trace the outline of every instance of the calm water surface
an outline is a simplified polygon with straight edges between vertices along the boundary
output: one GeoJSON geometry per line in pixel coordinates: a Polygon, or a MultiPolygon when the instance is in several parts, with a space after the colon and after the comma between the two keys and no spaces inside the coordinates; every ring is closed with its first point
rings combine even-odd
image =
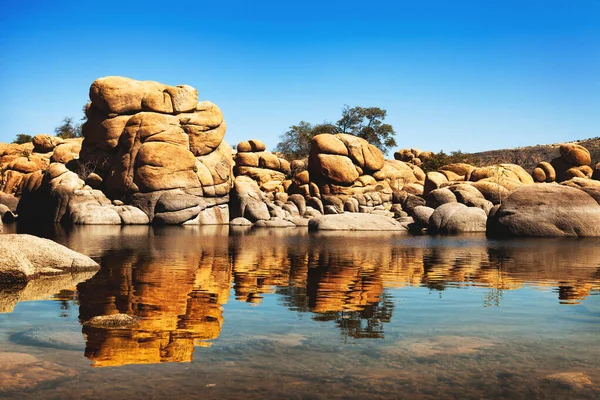
{"type": "MultiPolygon", "coordinates": [[[[600,398],[600,239],[491,241],[482,236],[427,237],[374,233],[310,234],[301,229],[230,229],[226,227],[82,227],[66,229],[57,226],[35,232],[94,258],[103,266],[99,272],[35,281],[21,288],[0,289],[0,398],[72,399],[237,398],[600,398]],[[140,317],[138,324],[126,329],[98,329],[81,325],[91,317],[121,313],[140,317]]],[[[5,225],[5,232],[33,230],[5,225]]]]}

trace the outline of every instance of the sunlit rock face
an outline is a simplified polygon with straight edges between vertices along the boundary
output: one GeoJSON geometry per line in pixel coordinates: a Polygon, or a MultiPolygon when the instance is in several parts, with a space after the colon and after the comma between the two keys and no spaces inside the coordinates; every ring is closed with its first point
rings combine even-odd
{"type": "Polygon", "coordinates": [[[494,237],[530,236],[541,237],[559,237],[563,236],[578,237],[600,236],[600,188],[575,188],[562,185],[542,183],[534,185],[530,185],[514,191],[490,216],[487,225],[487,235],[494,237]]]}
{"type": "Polygon", "coordinates": [[[8,144],[0,143],[0,190],[3,194],[0,198],[0,203],[8,206],[14,213],[16,210],[16,203],[23,193],[37,190],[42,185],[45,172],[51,163],[66,164],[77,158],[81,147],[82,139],[63,139],[45,134],[33,136],[32,142],[21,144],[8,144]],[[9,197],[14,196],[14,200],[9,197]]]}
{"type": "Polygon", "coordinates": [[[226,130],[226,125],[221,111],[216,105],[207,101],[199,102],[196,89],[185,85],[173,87],[150,81],[143,82],[121,77],[108,77],[95,80],[90,89],[90,102],[87,108],[88,121],[83,126],[84,141],[80,159],[82,165],[90,165],[102,180],[100,188],[112,198],[118,198],[143,210],[152,221],[168,224],[178,224],[195,218],[202,210],[215,205],[227,203],[233,179],[233,162],[230,145],[223,141],[226,130]]]}
{"type": "MultiPolygon", "coordinates": [[[[233,180],[233,161],[231,148],[223,139],[227,129],[221,110],[214,104],[207,101],[198,102],[197,90],[187,85],[169,86],[150,81],[137,81],[122,77],[98,78],[90,87],[90,101],[86,108],[87,120],[82,128],[84,139],[80,146],[66,148],[67,143],[55,146],[52,153],[33,153],[29,158],[19,157],[10,160],[10,170],[19,172],[8,174],[3,180],[3,190],[18,193],[20,187],[24,198],[19,211],[30,219],[50,219],[56,222],[70,222],[76,224],[179,224],[199,218],[196,223],[228,223],[227,205],[233,180]],[[37,175],[26,179],[20,176],[26,171],[37,175]],[[219,205],[219,210],[207,210],[219,205]]],[[[53,145],[52,140],[39,140],[37,147],[45,151],[53,145]]],[[[13,154],[23,150],[10,148],[3,152],[13,154]]]]}
{"type": "Polygon", "coordinates": [[[237,145],[237,152],[235,156],[235,176],[247,176],[256,181],[264,193],[285,192],[285,186],[284,182],[287,178],[291,171],[290,163],[283,158],[266,150],[265,144],[259,140],[254,139],[241,142],[237,145]]]}
{"type": "Polygon", "coordinates": [[[392,193],[402,190],[413,195],[422,195],[425,175],[417,165],[395,160],[385,160],[381,151],[363,139],[350,134],[319,134],[312,139],[310,152],[305,169],[303,162],[295,162],[293,178],[285,183],[287,193],[301,195],[310,201],[310,207],[322,214],[337,214],[345,212],[359,213],[376,213],[391,217],[398,217],[397,212],[401,211],[400,201],[392,193]],[[396,211],[392,210],[393,202],[397,204],[396,211]]]}
{"type": "Polygon", "coordinates": [[[321,195],[344,195],[348,196],[376,191],[391,193],[391,189],[400,189],[409,184],[418,183],[423,183],[424,175],[418,166],[408,164],[397,160],[385,160],[380,150],[363,139],[349,134],[322,134],[314,137],[311,144],[311,150],[308,162],[308,167],[311,181],[318,185],[321,195]]]}

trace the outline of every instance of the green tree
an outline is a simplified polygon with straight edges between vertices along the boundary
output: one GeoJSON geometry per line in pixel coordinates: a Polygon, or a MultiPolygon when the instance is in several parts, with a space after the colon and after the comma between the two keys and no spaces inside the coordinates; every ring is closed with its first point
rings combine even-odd
{"type": "Polygon", "coordinates": [[[73,122],[73,118],[69,117],[65,117],[63,120],[61,125],[55,128],[55,135],[60,138],[67,139],[81,137],[81,124],[76,124],[73,122]]]}
{"type": "Polygon", "coordinates": [[[289,130],[280,136],[280,141],[275,149],[289,159],[298,159],[308,156],[310,149],[310,144],[313,137],[319,134],[326,133],[332,134],[343,133],[351,134],[362,138],[379,148],[384,153],[397,145],[394,138],[395,132],[392,126],[383,122],[388,111],[375,107],[350,107],[346,105],[342,110],[342,117],[334,124],[326,121],[315,125],[302,120],[299,124],[290,126],[289,130]]]}
{"type": "Polygon", "coordinates": [[[276,151],[282,153],[285,158],[292,159],[296,159],[308,156],[310,149],[311,140],[316,135],[315,130],[315,126],[305,121],[301,121],[299,124],[290,126],[288,131],[279,137],[281,141],[276,145],[276,151]]]}
{"type": "Polygon", "coordinates": [[[32,137],[31,135],[23,134],[17,134],[17,135],[13,142],[11,143],[19,144],[23,144],[28,143],[32,141],[32,137]]]}
{"type": "Polygon", "coordinates": [[[383,122],[387,114],[386,110],[376,107],[350,107],[346,105],[342,111],[342,117],[337,123],[337,127],[341,133],[346,133],[355,135],[364,139],[377,147],[384,153],[392,148],[397,146],[394,136],[395,132],[392,126],[383,122]]]}
{"type": "Polygon", "coordinates": [[[435,171],[445,165],[456,163],[465,163],[476,166],[480,164],[479,159],[471,154],[467,153],[463,153],[461,150],[453,151],[448,155],[442,150],[438,153],[434,153],[431,157],[424,159],[421,168],[425,172],[435,171]]]}

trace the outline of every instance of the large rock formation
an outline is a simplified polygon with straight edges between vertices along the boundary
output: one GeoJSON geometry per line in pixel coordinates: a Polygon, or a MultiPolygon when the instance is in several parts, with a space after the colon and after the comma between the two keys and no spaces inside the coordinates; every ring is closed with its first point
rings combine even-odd
{"type": "MultiPolygon", "coordinates": [[[[319,134],[312,139],[307,169],[298,168],[291,181],[285,183],[288,194],[298,194],[304,196],[311,207],[323,213],[334,214],[345,212],[378,213],[393,216],[393,192],[405,189],[412,194],[422,194],[425,173],[418,166],[395,160],[385,160],[380,150],[363,139],[352,135],[344,134],[319,134]]],[[[299,164],[294,161],[293,166],[299,164]]]]}
{"type": "Polygon", "coordinates": [[[499,206],[491,212],[487,225],[487,235],[494,237],[529,236],[548,237],[573,236],[578,237],[600,236],[600,188],[579,189],[562,185],[550,184],[537,184],[523,187],[516,190],[499,206]]]}
{"type": "Polygon", "coordinates": [[[90,88],[90,102],[86,108],[87,121],[83,126],[84,139],[78,161],[67,169],[56,163],[68,163],[69,149],[59,151],[64,144],[58,145],[54,150],[53,162],[44,175],[43,184],[27,189],[22,210],[29,214],[36,208],[44,210],[42,214],[52,216],[53,220],[87,224],[149,223],[179,224],[193,220],[200,224],[207,218],[198,218],[201,212],[218,205],[219,211],[206,211],[208,215],[225,214],[233,179],[233,161],[231,148],[223,139],[226,129],[222,113],[216,105],[207,101],[199,102],[196,89],[185,85],[173,87],[150,81],[143,82],[121,77],[107,77],[96,80],[90,88]]]}

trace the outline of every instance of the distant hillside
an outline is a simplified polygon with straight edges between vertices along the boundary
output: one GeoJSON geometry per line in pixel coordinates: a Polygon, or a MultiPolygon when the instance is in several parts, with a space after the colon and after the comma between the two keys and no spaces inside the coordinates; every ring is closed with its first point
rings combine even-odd
{"type": "MultiPolygon", "coordinates": [[[[521,166],[530,172],[541,161],[549,161],[560,155],[559,150],[559,144],[539,145],[519,148],[484,151],[485,152],[470,153],[478,160],[480,165],[488,165],[500,163],[513,163],[521,166]]],[[[600,161],[600,137],[574,141],[570,143],[576,143],[590,150],[593,166],[600,161]]]]}

